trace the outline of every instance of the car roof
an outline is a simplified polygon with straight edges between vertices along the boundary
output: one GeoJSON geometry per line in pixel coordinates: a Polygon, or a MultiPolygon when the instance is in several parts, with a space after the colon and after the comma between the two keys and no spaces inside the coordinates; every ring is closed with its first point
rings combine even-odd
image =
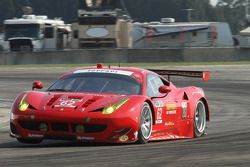
{"type": "MultiPolygon", "coordinates": [[[[111,68],[107,67],[100,68],[94,67],[89,67],[79,68],[82,69],[101,69],[99,70],[103,69],[118,70],[127,71],[135,73],[144,73],[145,71],[149,71],[147,70],[142,68],[130,67],[119,67],[113,66],[115,67],[109,67],[111,68]]],[[[78,70],[80,69],[77,69],[74,71],[78,70]]]]}
{"type": "Polygon", "coordinates": [[[141,77],[149,73],[157,74],[153,72],[146,69],[133,67],[123,67],[111,66],[113,67],[105,66],[100,65],[102,64],[97,64],[97,66],[87,67],[81,67],[73,70],[65,74],[61,77],[59,78],[63,78],[73,74],[87,72],[97,72],[104,71],[102,72],[112,73],[113,70],[121,72],[121,74],[126,74],[140,75],[141,77]]]}

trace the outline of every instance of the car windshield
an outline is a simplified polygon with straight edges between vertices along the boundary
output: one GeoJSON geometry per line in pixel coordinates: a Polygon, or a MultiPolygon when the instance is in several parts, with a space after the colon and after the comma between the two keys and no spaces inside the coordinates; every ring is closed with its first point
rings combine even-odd
{"type": "Polygon", "coordinates": [[[133,95],[137,95],[141,94],[141,84],[132,77],[125,75],[116,74],[102,73],[82,73],[80,74],[74,74],[67,77],[59,80],[54,83],[47,91],[54,91],[75,92],[82,92],[101,93],[114,94],[133,95]]]}
{"type": "Polygon", "coordinates": [[[37,39],[39,35],[39,24],[10,24],[8,25],[9,24],[5,25],[5,40],[8,40],[9,38],[22,37],[27,37],[37,39]]]}
{"type": "Polygon", "coordinates": [[[113,9],[117,8],[117,6],[118,2],[115,0],[79,0],[79,7],[82,9],[113,9]]]}

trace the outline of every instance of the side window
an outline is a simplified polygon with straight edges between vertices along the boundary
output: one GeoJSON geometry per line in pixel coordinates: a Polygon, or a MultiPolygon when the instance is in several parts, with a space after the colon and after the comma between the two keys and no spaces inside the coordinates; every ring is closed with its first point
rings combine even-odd
{"type": "Polygon", "coordinates": [[[152,97],[156,97],[160,95],[158,94],[160,94],[158,89],[159,89],[160,86],[164,85],[162,81],[157,75],[156,75],[151,74],[147,75],[147,89],[146,87],[147,96],[152,97]]]}
{"type": "Polygon", "coordinates": [[[45,33],[44,37],[47,38],[54,38],[54,28],[52,27],[45,27],[44,35],[45,33]]]}

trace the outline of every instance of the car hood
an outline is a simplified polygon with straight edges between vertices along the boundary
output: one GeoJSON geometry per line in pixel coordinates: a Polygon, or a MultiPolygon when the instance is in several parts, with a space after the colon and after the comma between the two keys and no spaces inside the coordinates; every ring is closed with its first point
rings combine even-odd
{"type": "Polygon", "coordinates": [[[26,92],[26,101],[30,104],[30,108],[33,109],[37,110],[56,111],[60,110],[67,111],[98,111],[103,109],[104,107],[115,104],[120,101],[128,97],[124,95],[99,94],[87,93],[68,93],[62,92],[64,93],[46,92],[33,91],[31,92],[26,92]]]}

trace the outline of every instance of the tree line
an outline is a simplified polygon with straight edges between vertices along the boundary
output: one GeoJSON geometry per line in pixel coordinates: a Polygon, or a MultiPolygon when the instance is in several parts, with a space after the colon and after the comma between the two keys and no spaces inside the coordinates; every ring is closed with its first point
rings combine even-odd
{"type": "MultiPolygon", "coordinates": [[[[125,6],[131,17],[136,21],[142,22],[147,21],[160,21],[161,18],[168,17],[174,18],[178,21],[188,21],[189,19],[192,21],[215,21],[228,22],[234,34],[236,34],[242,29],[249,25],[245,18],[245,12],[246,0],[219,0],[217,6],[211,6],[208,0],[124,0],[125,6]],[[188,12],[191,12],[190,19],[188,16],[188,12]],[[190,11],[186,10],[188,9],[193,9],[190,11]]],[[[31,6],[33,9],[33,13],[39,15],[47,15],[51,18],[60,17],[68,23],[70,23],[77,18],[78,0],[12,0],[0,0],[0,21],[2,24],[4,20],[15,17],[20,17],[22,14],[22,6],[31,6]]]]}

